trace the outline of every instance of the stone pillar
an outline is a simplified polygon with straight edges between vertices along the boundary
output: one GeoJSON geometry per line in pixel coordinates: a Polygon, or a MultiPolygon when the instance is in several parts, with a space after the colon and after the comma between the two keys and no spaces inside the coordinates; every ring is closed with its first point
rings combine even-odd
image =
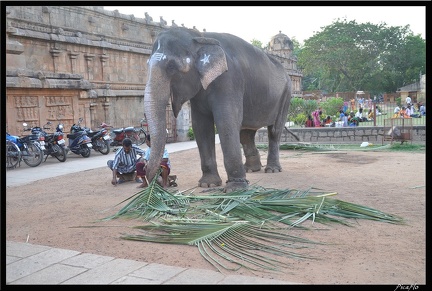
{"type": "MultiPolygon", "coordinates": [[[[95,123],[95,121],[96,117],[95,112],[97,105],[98,104],[93,102],[89,104],[90,108],[89,106],[90,114],[90,121],[91,123],[95,123]]],[[[98,125],[95,126],[95,124],[91,124],[90,127],[90,128],[94,128],[98,125]]]]}
{"type": "Polygon", "coordinates": [[[61,52],[61,50],[55,47],[53,48],[51,48],[50,51],[51,54],[53,59],[53,63],[54,73],[58,73],[58,68],[57,61],[58,61],[57,59],[59,56],[61,52]]]}
{"type": "Polygon", "coordinates": [[[106,121],[108,121],[107,118],[109,116],[108,114],[109,108],[111,104],[110,102],[109,102],[109,98],[105,98],[108,99],[108,100],[106,100],[107,102],[102,103],[102,104],[104,111],[104,118],[103,122],[108,123],[106,124],[110,124],[106,121]]]}
{"type": "Polygon", "coordinates": [[[182,106],[182,107],[176,120],[177,136],[177,141],[187,141],[189,140],[188,133],[190,125],[190,107],[188,106],[182,106]]]}
{"type": "Polygon", "coordinates": [[[102,54],[101,56],[100,54],[101,68],[101,73],[102,81],[106,80],[105,79],[104,72],[105,64],[108,59],[108,56],[106,54],[102,54]]]}
{"type": "Polygon", "coordinates": [[[93,60],[95,56],[94,54],[89,54],[89,53],[84,55],[85,59],[87,62],[87,68],[88,78],[86,78],[90,81],[94,79],[93,72],[93,60]]]}
{"type": "Polygon", "coordinates": [[[76,73],[77,73],[77,58],[79,54],[80,53],[74,52],[70,52],[69,54],[71,62],[71,70],[73,74],[76,73]]]}

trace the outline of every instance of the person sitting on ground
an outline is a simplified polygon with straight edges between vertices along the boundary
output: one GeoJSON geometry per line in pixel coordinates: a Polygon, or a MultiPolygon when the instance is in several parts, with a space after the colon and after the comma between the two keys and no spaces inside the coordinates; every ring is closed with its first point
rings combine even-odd
{"type": "MultiPolygon", "coordinates": [[[[146,151],[142,149],[135,145],[133,145],[131,139],[125,138],[122,143],[122,148],[116,151],[114,158],[114,160],[107,160],[107,166],[111,169],[113,174],[111,184],[115,185],[123,183],[129,180],[132,180],[135,173],[137,161],[138,161],[137,156],[144,156],[146,151]],[[119,178],[117,181],[117,177],[119,178]]],[[[137,183],[143,182],[137,176],[135,179],[137,183]]]]}
{"type": "Polygon", "coordinates": [[[406,106],[402,106],[402,108],[399,112],[399,116],[402,118],[410,118],[410,117],[407,113],[407,111],[405,107],[406,106]]]}
{"type": "Polygon", "coordinates": [[[374,116],[373,111],[374,110],[370,109],[368,114],[367,119],[369,121],[373,120],[374,116]]]}
{"type": "Polygon", "coordinates": [[[420,103],[419,111],[421,115],[421,116],[425,116],[426,114],[426,110],[424,105],[422,104],[424,103],[420,103]]]}
{"type": "Polygon", "coordinates": [[[397,104],[396,107],[394,109],[394,113],[393,118],[395,118],[400,117],[400,110],[401,110],[399,106],[397,104]]]}
{"type": "Polygon", "coordinates": [[[331,126],[331,125],[333,122],[330,115],[327,115],[326,119],[324,121],[324,126],[331,126]]]}
{"type": "MultiPolygon", "coordinates": [[[[151,150],[151,141],[150,134],[146,134],[146,144],[148,147],[142,160],[137,163],[136,168],[137,172],[137,176],[142,178],[142,184],[137,187],[139,188],[143,188],[148,186],[146,175],[146,167],[148,162],[150,158],[151,150]]],[[[165,147],[160,166],[162,170],[161,173],[161,180],[158,176],[158,181],[164,189],[169,186],[168,175],[170,174],[171,168],[169,157],[169,153],[165,147]]]]}
{"type": "Polygon", "coordinates": [[[305,123],[305,127],[314,127],[314,123],[313,119],[311,115],[308,115],[308,118],[306,122],[305,123]]]}
{"type": "Polygon", "coordinates": [[[414,104],[410,105],[409,104],[407,111],[407,113],[409,109],[410,111],[408,115],[413,118],[417,118],[421,116],[420,115],[419,113],[415,111],[414,106],[414,104]]]}

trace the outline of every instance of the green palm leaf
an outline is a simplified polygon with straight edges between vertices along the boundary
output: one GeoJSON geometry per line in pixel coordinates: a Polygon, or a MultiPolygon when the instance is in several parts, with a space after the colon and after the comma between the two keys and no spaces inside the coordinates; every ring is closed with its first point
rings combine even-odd
{"type": "Polygon", "coordinates": [[[258,270],[258,268],[269,270],[276,270],[280,267],[287,266],[287,263],[281,263],[278,257],[282,256],[296,258],[312,258],[302,254],[287,250],[287,248],[306,248],[304,244],[316,242],[285,234],[278,229],[274,230],[262,228],[245,221],[239,222],[215,223],[181,223],[181,222],[162,224],[156,224],[134,227],[136,228],[145,231],[145,234],[137,235],[128,235],[121,237],[124,239],[150,242],[169,243],[196,245],[205,259],[220,270],[220,267],[233,270],[243,267],[254,270],[258,270]],[[293,245],[296,243],[301,245],[299,246],[293,245]]]}
{"type": "Polygon", "coordinates": [[[268,189],[255,185],[229,193],[223,193],[221,189],[212,189],[202,196],[193,194],[195,190],[171,193],[158,185],[155,178],[148,187],[123,201],[132,200],[114,215],[103,219],[106,220],[123,217],[128,218],[140,218],[151,223],[134,227],[140,234],[122,236],[123,239],[162,243],[194,245],[205,259],[221,272],[221,269],[234,270],[243,267],[253,270],[275,270],[288,267],[285,259],[283,263],[280,258],[311,258],[299,250],[318,243],[292,235],[292,228],[305,229],[304,222],[310,220],[314,223],[328,224],[335,223],[351,226],[348,219],[366,219],[397,224],[405,224],[402,218],[365,206],[351,203],[332,198],[337,193],[323,191],[314,187],[303,191],[295,189],[268,189]]]}

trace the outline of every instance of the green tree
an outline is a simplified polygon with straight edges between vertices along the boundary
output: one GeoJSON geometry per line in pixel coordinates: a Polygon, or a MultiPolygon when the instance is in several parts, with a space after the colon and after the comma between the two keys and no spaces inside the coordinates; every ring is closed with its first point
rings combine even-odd
{"type": "Polygon", "coordinates": [[[303,89],[323,89],[330,92],[341,91],[352,91],[363,90],[377,92],[394,92],[400,87],[418,80],[420,72],[425,72],[425,60],[426,48],[425,41],[419,36],[414,36],[410,30],[408,25],[404,27],[387,27],[385,23],[378,24],[366,23],[359,24],[354,21],[340,20],[338,19],[328,26],[322,28],[322,31],[307,39],[299,52],[298,59],[298,67],[302,69],[305,81],[303,89]]]}
{"type": "Polygon", "coordinates": [[[251,42],[251,44],[261,49],[263,49],[263,43],[260,41],[256,39],[253,39],[251,42]]]}
{"type": "Polygon", "coordinates": [[[324,115],[327,115],[339,117],[339,111],[343,106],[344,101],[343,98],[339,97],[328,97],[326,101],[322,102],[319,104],[322,109],[324,113],[324,115]]]}

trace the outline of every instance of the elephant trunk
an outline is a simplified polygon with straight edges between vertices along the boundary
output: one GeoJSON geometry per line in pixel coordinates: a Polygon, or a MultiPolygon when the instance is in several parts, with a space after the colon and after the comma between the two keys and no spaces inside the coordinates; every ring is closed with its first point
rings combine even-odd
{"type": "Polygon", "coordinates": [[[166,107],[167,107],[170,95],[170,82],[166,78],[162,78],[162,76],[155,65],[156,69],[149,70],[150,73],[144,95],[144,109],[147,119],[149,131],[151,138],[151,154],[147,166],[146,175],[149,182],[155,177],[159,169],[165,146],[166,140],[166,107]]]}

